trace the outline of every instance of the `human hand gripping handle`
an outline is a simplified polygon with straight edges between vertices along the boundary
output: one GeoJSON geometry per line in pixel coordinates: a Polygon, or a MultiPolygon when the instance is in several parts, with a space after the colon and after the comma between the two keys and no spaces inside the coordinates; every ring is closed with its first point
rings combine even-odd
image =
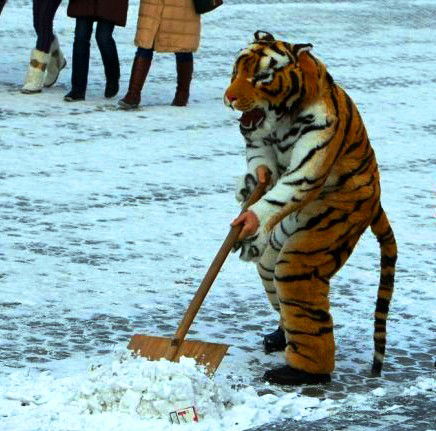
{"type": "Polygon", "coordinates": [[[258,183],[255,189],[245,204],[242,211],[238,217],[232,221],[231,226],[234,227],[240,227],[240,231],[237,240],[241,241],[246,238],[255,234],[259,226],[259,220],[255,213],[247,209],[261,198],[265,192],[268,185],[271,179],[271,174],[269,170],[266,166],[262,165],[256,169],[256,172],[258,183]]]}

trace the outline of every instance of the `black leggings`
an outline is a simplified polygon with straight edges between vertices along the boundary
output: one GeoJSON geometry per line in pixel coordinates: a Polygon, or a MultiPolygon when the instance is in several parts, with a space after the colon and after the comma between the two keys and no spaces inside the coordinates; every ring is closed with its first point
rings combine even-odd
{"type": "Polygon", "coordinates": [[[6,0],[0,0],[0,15],[1,13],[3,8],[6,2],[6,0]]]}
{"type": "Polygon", "coordinates": [[[33,0],[33,22],[37,37],[36,49],[48,53],[50,49],[51,44],[54,39],[53,26],[53,21],[57,10],[62,0],[33,0]]]}
{"type": "MultiPolygon", "coordinates": [[[[75,35],[74,39],[73,50],[72,79],[72,86],[75,91],[82,92],[86,92],[90,55],[90,40],[93,32],[94,18],[81,17],[76,19],[75,35]]],[[[96,32],[95,36],[101,55],[107,80],[111,81],[115,81],[119,80],[120,74],[120,67],[116,44],[113,35],[115,24],[104,20],[98,20],[96,26],[96,32]]]]}

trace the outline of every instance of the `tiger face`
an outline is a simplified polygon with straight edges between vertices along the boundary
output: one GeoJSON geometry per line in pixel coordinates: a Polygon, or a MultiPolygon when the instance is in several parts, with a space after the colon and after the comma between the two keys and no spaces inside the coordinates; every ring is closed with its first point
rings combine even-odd
{"type": "Polygon", "coordinates": [[[244,134],[263,127],[267,123],[278,119],[297,108],[304,100],[308,94],[305,88],[308,62],[311,60],[304,55],[312,48],[312,44],[297,44],[293,45],[286,42],[275,40],[271,34],[265,32],[257,31],[255,35],[255,41],[239,52],[234,65],[230,85],[225,92],[223,101],[226,105],[243,113],[240,119],[241,130],[244,134]]]}

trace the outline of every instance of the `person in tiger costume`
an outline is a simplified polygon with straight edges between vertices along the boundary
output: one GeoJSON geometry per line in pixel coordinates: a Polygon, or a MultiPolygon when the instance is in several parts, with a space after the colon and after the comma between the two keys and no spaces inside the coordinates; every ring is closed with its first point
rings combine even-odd
{"type": "Polygon", "coordinates": [[[239,128],[246,142],[247,171],[237,188],[237,198],[243,202],[258,182],[265,182],[267,170],[271,175],[271,187],[261,199],[233,221],[232,225],[243,224],[238,244],[242,260],[257,262],[257,269],[272,306],[280,313],[279,329],[264,338],[265,352],[285,350],[287,365],[266,371],[263,379],[276,384],[312,384],[329,382],[334,368],[335,345],[328,296],[331,278],[347,260],[363,232],[370,226],[381,247],[381,274],[375,313],[373,375],[380,375],[384,358],[386,339],[386,320],[393,289],[397,251],[394,235],[380,201],[379,173],[374,152],[370,144],[364,124],[355,104],[344,90],[336,84],[323,63],[311,54],[312,44],[293,44],[276,40],[268,32],[256,31],[254,42],[239,52],[234,65],[231,82],[224,95],[225,105],[242,112],[239,128]]]}

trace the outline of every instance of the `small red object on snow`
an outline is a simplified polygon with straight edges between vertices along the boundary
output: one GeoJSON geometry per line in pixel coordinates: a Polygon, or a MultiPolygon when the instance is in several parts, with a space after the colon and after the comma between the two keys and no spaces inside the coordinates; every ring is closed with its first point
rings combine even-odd
{"type": "Polygon", "coordinates": [[[190,406],[192,407],[189,407],[177,410],[170,413],[170,419],[173,424],[177,424],[194,422],[198,422],[199,419],[194,406],[190,406]]]}

